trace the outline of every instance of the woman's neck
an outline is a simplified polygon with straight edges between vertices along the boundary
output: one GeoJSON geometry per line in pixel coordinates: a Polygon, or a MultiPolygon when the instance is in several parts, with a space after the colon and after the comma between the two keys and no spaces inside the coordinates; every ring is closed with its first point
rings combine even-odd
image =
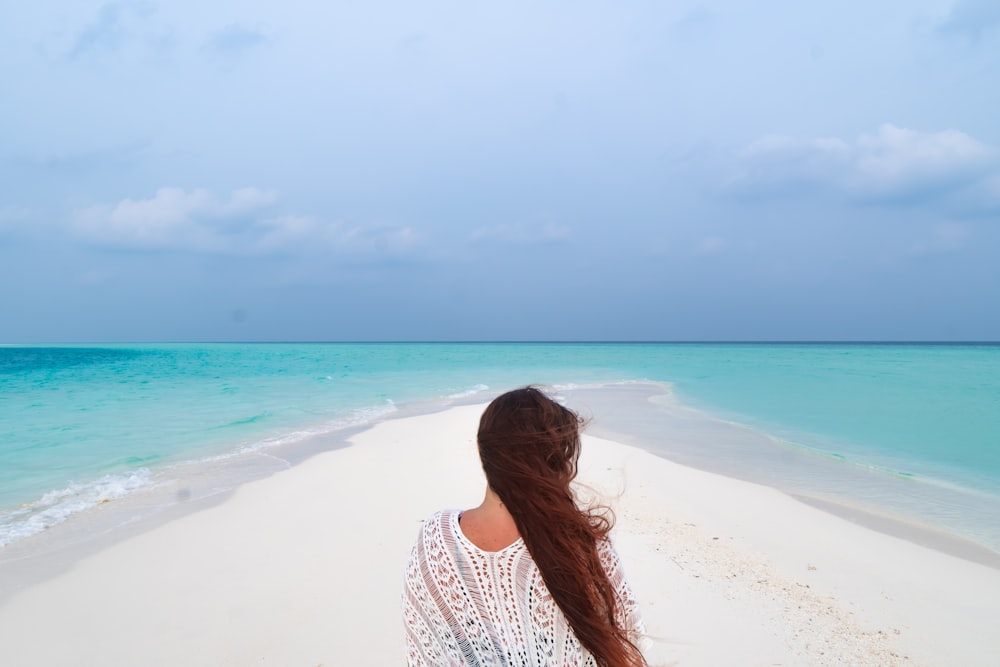
{"type": "Polygon", "coordinates": [[[460,528],[468,539],[479,548],[488,551],[498,551],[515,542],[521,536],[511,515],[499,497],[491,489],[487,488],[483,501],[478,507],[465,511],[460,518],[460,528]]]}
{"type": "Polygon", "coordinates": [[[489,487],[487,487],[484,498],[478,509],[486,513],[500,513],[509,516],[509,512],[506,508],[498,495],[489,487]]]}

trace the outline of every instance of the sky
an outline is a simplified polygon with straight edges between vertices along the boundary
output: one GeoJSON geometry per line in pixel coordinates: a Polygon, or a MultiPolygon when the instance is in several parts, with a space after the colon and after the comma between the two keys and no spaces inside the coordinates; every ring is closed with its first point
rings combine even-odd
{"type": "Polygon", "coordinates": [[[615,2],[594,0],[478,2],[128,1],[2,1],[0,8],[0,342],[401,340],[1000,340],[1000,4],[993,0],[615,2]]]}

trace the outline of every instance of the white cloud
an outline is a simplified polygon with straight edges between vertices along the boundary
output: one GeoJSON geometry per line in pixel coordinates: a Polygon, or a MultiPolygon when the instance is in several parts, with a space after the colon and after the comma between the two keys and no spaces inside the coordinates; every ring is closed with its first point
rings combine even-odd
{"type": "Polygon", "coordinates": [[[333,251],[358,255],[396,253],[409,249],[418,237],[410,228],[387,225],[351,225],[341,221],[323,221],[308,216],[273,213],[278,198],[275,192],[251,187],[234,190],[225,198],[218,198],[206,189],[185,190],[172,187],[163,187],[150,199],[125,199],[112,206],[94,206],[79,212],[73,225],[77,235],[94,244],[121,248],[150,249],[229,254],[256,255],[290,252],[301,253],[333,251]]]}
{"type": "Polygon", "coordinates": [[[955,129],[927,134],[885,123],[875,135],[863,134],[852,142],[837,138],[800,139],[783,136],[767,136],[748,146],[740,157],[740,171],[731,184],[737,191],[753,194],[768,193],[786,194],[804,190],[829,191],[858,201],[903,200],[926,201],[973,185],[998,169],[996,150],[955,129]]]}
{"type": "Polygon", "coordinates": [[[102,244],[142,248],[186,249],[207,252],[224,252],[236,249],[240,236],[256,224],[250,217],[276,200],[276,194],[249,188],[234,191],[228,199],[220,201],[205,189],[184,190],[172,187],[159,188],[151,199],[124,199],[112,207],[98,206],[87,209],[79,214],[76,221],[76,231],[89,240],[102,244]]]}
{"type": "Polygon", "coordinates": [[[985,145],[958,131],[952,130],[928,134],[884,124],[876,136],[862,135],[856,144],[853,180],[850,184],[856,191],[871,194],[903,192],[915,187],[960,184],[980,174],[993,158],[992,151],[985,145]]]}

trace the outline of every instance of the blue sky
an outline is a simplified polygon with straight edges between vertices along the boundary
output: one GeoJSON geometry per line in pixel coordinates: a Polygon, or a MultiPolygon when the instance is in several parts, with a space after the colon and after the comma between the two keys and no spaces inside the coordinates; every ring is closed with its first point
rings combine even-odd
{"type": "Polygon", "coordinates": [[[789,340],[1000,340],[1000,4],[994,0],[843,2],[364,2],[39,2],[4,7],[0,37],[0,341],[267,340],[789,340]]]}

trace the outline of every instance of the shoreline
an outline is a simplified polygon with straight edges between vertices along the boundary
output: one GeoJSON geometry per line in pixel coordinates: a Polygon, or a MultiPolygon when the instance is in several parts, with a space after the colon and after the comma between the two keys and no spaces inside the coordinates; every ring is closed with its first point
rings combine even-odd
{"type": "Polygon", "coordinates": [[[52,357],[58,385],[79,398],[62,402],[38,390],[53,379],[34,368],[30,352],[24,359],[28,373],[11,377],[11,411],[3,416],[10,429],[5,440],[0,544],[18,540],[88,506],[102,506],[101,515],[128,503],[130,494],[153,496],[142,489],[173,478],[170,462],[194,461],[179,477],[192,476],[199,483],[212,475],[228,488],[259,475],[228,472],[256,462],[271,472],[268,456],[274,444],[328,430],[334,422],[359,420],[367,425],[387,407],[421,403],[435,411],[457,393],[480,399],[490,391],[529,380],[553,387],[602,387],[631,397],[598,405],[599,428],[621,408],[642,407],[638,421],[659,420],[643,393],[657,377],[672,410],[664,434],[647,426],[644,439],[631,436],[631,424],[608,431],[612,438],[639,445],[684,464],[780,488],[789,493],[841,505],[959,535],[1000,554],[1000,459],[994,445],[1000,424],[995,411],[997,355],[954,345],[931,349],[865,345],[585,344],[368,345],[136,344],[104,345],[89,351],[70,346],[52,357]],[[700,422],[698,437],[684,443],[692,421],[700,422]],[[243,448],[261,449],[260,457],[232,455],[243,448]],[[126,405],[135,419],[112,419],[126,405]],[[676,416],[687,422],[682,430],[670,426],[676,416]],[[88,373],[70,372],[81,362],[88,373]],[[231,461],[210,461],[213,452],[231,461]],[[202,468],[227,467],[208,475],[202,468]],[[894,475],[910,483],[886,480],[894,475]]]}
{"type": "MultiPolygon", "coordinates": [[[[223,501],[242,486],[295,467],[317,455],[350,446],[351,438],[387,422],[423,417],[467,405],[484,405],[491,391],[481,391],[409,402],[366,423],[354,423],[276,447],[251,449],[244,452],[188,462],[185,476],[87,510],[40,533],[0,548],[0,604],[15,591],[45,580],[49,575],[66,569],[66,563],[98,552],[118,542],[223,501]],[[18,562],[31,559],[36,565],[26,566],[18,562]],[[23,572],[15,578],[9,572],[23,572]]],[[[641,429],[624,430],[607,416],[627,402],[633,405],[649,401],[667,409],[667,421],[696,417],[700,429],[722,426],[769,441],[776,448],[777,439],[746,426],[673,402],[669,385],[647,380],[589,385],[566,385],[557,392],[572,406],[595,417],[585,433],[638,448],[663,459],[701,471],[772,488],[796,500],[875,531],[995,569],[1000,569],[1000,552],[955,531],[921,522],[912,514],[894,514],[886,508],[853,504],[850,498],[801,492],[761,475],[749,474],[717,460],[692,460],[658,443],[678,434],[657,432],[655,439],[641,429]]],[[[700,430],[693,435],[693,442],[702,443],[721,432],[700,430]]]]}
{"type": "Polygon", "coordinates": [[[242,487],[294,468],[319,455],[351,446],[351,438],[390,421],[431,415],[461,406],[485,404],[482,394],[469,393],[414,401],[397,406],[393,411],[361,423],[347,422],[337,428],[273,447],[255,447],[171,465],[153,474],[171,473],[166,479],[118,499],[94,505],[38,533],[0,547],[0,606],[17,591],[42,583],[72,568],[73,563],[169,523],[223,503],[242,487]]]}
{"type": "Polygon", "coordinates": [[[801,501],[861,525],[1000,569],[1000,496],[991,496],[987,504],[977,490],[942,487],[921,479],[889,475],[883,471],[820,454],[799,446],[789,446],[781,439],[750,426],[674,401],[670,387],[661,383],[639,382],[620,386],[613,396],[602,388],[582,390],[576,400],[588,404],[587,391],[596,392],[594,419],[588,430],[592,434],[642,449],[667,460],[707,472],[773,488],[801,501]],[[959,517],[975,514],[974,528],[991,527],[989,534],[967,530],[953,522],[959,517]]]}
{"type": "MultiPolygon", "coordinates": [[[[59,572],[0,601],[0,663],[111,665],[322,664],[397,665],[403,658],[399,595],[402,567],[420,520],[438,509],[478,505],[484,484],[475,454],[474,433],[482,405],[473,403],[430,413],[387,419],[347,437],[347,446],[307,456],[295,466],[241,486],[199,507],[137,527],[69,563],[59,572]]],[[[1000,620],[994,601],[1000,593],[1000,572],[856,525],[769,488],[676,464],[650,452],[586,433],[579,481],[612,505],[619,519],[613,535],[654,640],[651,664],[740,664],[879,665],[988,664],[1000,647],[990,631],[1000,620]]]]}
{"type": "Polygon", "coordinates": [[[890,537],[898,538],[918,546],[925,547],[964,560],[994,569],[1000,570],[1000,553],[958,534],[935,529],[929,526],[917,524],[906,518],[893,517],[840,503],[807,496],[788,494],[791,498],[824,512],[890,537]]]}

